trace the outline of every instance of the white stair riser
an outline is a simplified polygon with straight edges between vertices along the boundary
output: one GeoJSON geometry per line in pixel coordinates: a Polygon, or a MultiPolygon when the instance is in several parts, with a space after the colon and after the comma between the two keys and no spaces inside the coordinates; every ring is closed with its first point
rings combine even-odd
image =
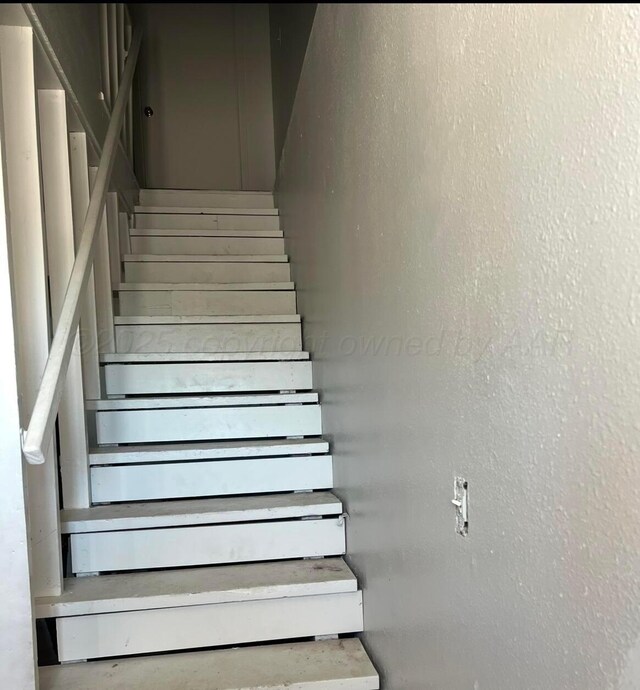
{"type": "Polygon", "coordinates": [[[229,392],[300,390],[308,390],[312,388],[312,375],[311,362],[307,361],[295,362],[253,362],[207,363],[120,364],[106,365],[104,369],[106,395],[130,395],[143,394],[229,392]]]}
{"type": "Polygon", "coordinates": [[[275,255],[284,254],[284,240],[279,238],[227,238],[191,237],[162,237],[157,236],[141,237],[131,237],[131,253],[172,255],[176,254],[191,255],[211,254],[218,255],[275,255]]]}
{"type": "Polygon", "coordinates": [[[344,521],[333,518],[215,525],[71,534],[72,568],[74,573],[178,567],[210,564],[233,563],[308,557],[344,555],[345,551],[344,521]]]}
{"type": "Polygon", "coordinates": [[[217,496],[332,488],[333,483],[332,456],[264,458],[235,460],[92,467],[91,472],[92,501],[101,503],[184,498],[204,496],[217,496]]]}
{"type": "Polygon", "coordinates": [[[201,190],[176,190],[154,189],[142,189],[139,195],[139,205],[156,206],[203,207],[234,208],[249,208],[256,209],[260,208],[273,209],[274,205],[273,194],[265,192],[232,192],[201,190]]]}
{"type": "Polygon", "coordinates": [[[280,217],[276,215],[263,216],[259,215],[224,215],[202,214],[160,213],[135,213],[135,227],[140,229],[144,228],[149,229],[158,228],[171,229],[182,228],[191,229],[252,230],[280,230],[280,217]]]}
{"type": "Polygon", "coordinates": [[[301,327],[299,323],[268,323],[264,324],[177,324],[116,326],[116,347],[118,353],[187,353],[192,352],[207,353],[254,352],[290,352],[302,350],[302,342],[301,327]]]}
{"type": "Polygon", "coordinates": [[[363,630],[362,599],[361,592],[241,602],[72,617],[59,619],[57,623],[59,656],[61,661],[67,661],[183,649],[228,645],[321,635],[359,632],[363,630]]]}
{"type": "Polygon", "coordinates": [[[120,291],[120,316],[206,316],[280,314],[284,315],[296,313],[296,297],[294,291],[182,291],[120,291]]]}
{"type": "Polygon", "coordinates": [[[169,262],[125,261],[124,265],[126,282],[152,282],[159,283],[192,282],[201,283],[286,282],[290,280],[290,265],[285,263],[187,262],[169,262]]]}
{"type": "Polygon", "coordinates": [[[198,408],[104,411],[95,413],[98,444],[212,440],[298,436],[316,436],[322,433],[319,405],[287,405],[239,408],[198,408]]]}
{"type": "Polygon", "coordinates": [[[232,238],[236,237],[247,238],[281,238],[284,236],[282,230],[255,230],[237,229],[183,228],[134,228],[129,232],[132,237],[138,236],[143,237],[159,236],[166,237],[225,237],[232,238]]]}

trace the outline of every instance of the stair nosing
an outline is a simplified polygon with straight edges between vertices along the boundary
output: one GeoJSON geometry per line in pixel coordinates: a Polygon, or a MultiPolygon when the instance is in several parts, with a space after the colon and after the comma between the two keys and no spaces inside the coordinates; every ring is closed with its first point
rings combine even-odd
{"type": "Polygon", "coordinates": [[[91,448],[89,452],[89,461],[91,466],[134,464],[149,462],[172,462],[278,456],[321,455],[329,452],[329,443],[321,437],[309,437],[300,439],[278,439],[231,441],[218,441],[183,443],[139,445],[91,448]]]}
{"type": "Polygon", "coordinates": [[[297,519],[307,517],[339,516],[342,512],[342,503],[331,491],[316,491],[301,493],[268,494],[253,496],[207,498],[112,504],[78,509],[60,510],[60,526],[62,534],[73,534],[122,531],[179,527],[195,527],[207,525],[260,522],[271,520],[297,519]]]}
{"type": "Polygon", "coordinates": [[[164,396],[151,395],[109,399],[87,400],[84,407],[90,411],[104,412],[126,410],[177,409],[192,408],[239,407],[271,405],[298,405],[317,404],[319,400],[319,394],[313,390],[293,393],[215,394],[211,395],[175,396],[168,395],[164,396]]]}
{"type": "Polygon", "coordinates": [[[118,292],[163,291],[161,292],[196,291],[218,291],[222,292],[235,291],[255,291],[259,292],[276,291],[295,291],[295,284],[290,281],[277,282],[255,282],[219,283],[212,282],[208,283],[187,283],[183,282],[177,283],[165,283],[121,282],[118,287],[118,292]]]}
{"type": "Polygon", "coordinates": [[[331,557],[326,559],[247,563],[141,572],[112,574],[85,578],[70,577],[64,579],[64,593],[60,596],[35,598],[35,618],[61,617],[179,607],[280,598],[294,596],[308,596],[357,591],[357,579],[342,557],[331,557]]]}
{"type": "Polygon", "coordinates": [[[198,216],[203,215],[209,215],[214,216],[218,215],[245,216],[279,216],[279,208],[239,208],[217,207],[200,207],[194,206],[188,207],[174,206],[157,206],[135,205],[134,212],[137,215],[194,215],[198,216]]]}

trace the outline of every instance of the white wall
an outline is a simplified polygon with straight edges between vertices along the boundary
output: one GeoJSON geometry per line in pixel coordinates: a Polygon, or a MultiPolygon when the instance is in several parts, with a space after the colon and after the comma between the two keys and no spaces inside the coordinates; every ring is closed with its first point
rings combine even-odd
{"type": "Polygon", "coordinates": [[[390,690],[632,690],[640,687],[640,357],[640,81],[640,7],[628,5],[345,5],[318,7],[279,173],[279,198],[309,344],[314,348],[316,383],[324,395],[324,426],[333,439],[339,494],[348,501],[350,558],[365,586],[365,638],[390,690]],[[454,534],[452,483],[456,473],[468,478],[471,494],[470,533],[466,540],[454,534]]]}
{"type": "MultiPolygon", "coordinates": [[[[3,566],[0,581],[0,675],[3,687],[19,690],[35,690],[37,683],[35,652],[36,643],[30,575],[27,484],[26,466],[22,456],[20,436],[20,416],[18,400],[16,343],[13,319],[14,307],[10,274],[11,268],[11,241],[8,223],[9,210],[6,204],[6,157],[4,131],[0,131],[0,321],[3,325],[3,336],[0,340],[0,392],[0,486],[3,490],[0,505],[0,562],[3,566]]],[[[0,130],[4,128],[2,115],[4,105],[0,83],[0,130]]]]}
{"type": "Polygon", "coordinates": [[[147,188],[167,188],[245,190],[272,190],[275,174],[268,5],[251,3],[145,3],[134,5],[134,21],[143,27],[145,36],[141,51],[139,111],[148,105],[155,111],[152,118],[137,118],[143,149],[136,164],[139,175],[147,188]]]}
{"type": "MultiPolygon", "coordinates": [[[[95,136],[101,151],[109,121],[109,114],[99,96],[102,90],[100,59],[99,3],[36,3],[27,5],[31,21],[35,23],[35,33],[39,37],[43,34],[64,71],[74,95],[87,120],[81,124],[87,129],[89,141],[95,136]]],[[[119,189],[130,204],[138,193],[138,184],[131,166],[122,147],[117,154],[113,175],[113,189],[119,189]]]]}

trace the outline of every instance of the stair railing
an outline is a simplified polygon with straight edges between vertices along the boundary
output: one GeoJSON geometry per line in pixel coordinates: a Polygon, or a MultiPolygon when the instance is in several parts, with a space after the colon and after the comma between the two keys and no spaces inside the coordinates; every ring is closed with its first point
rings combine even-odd
{"type": "Polygon", "coordinates": [[[81,307],[93,265],[97,235],[101,224],[121,131],[123,126],[142,38],[142,32],[139,28],[134,34],[127,56],[115,103],[113,107],[85,220],[78,249],[66,292],[64,301],[28,427],[23,433],[22,451],[29,464],[44,464],[45,454],[52,438],[60,400],[65,386],[66,376],[80,318],[81,307]]]}

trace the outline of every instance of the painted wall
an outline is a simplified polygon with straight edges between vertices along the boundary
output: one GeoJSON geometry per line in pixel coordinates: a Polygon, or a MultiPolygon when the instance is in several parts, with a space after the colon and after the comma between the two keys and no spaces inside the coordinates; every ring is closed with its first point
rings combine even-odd
{"type": "Polygon", "coordinates": [[[133,5],[134,20],[144,27],[145,37],[141,54],[140,87],[140,105],[153,107],[154,117],[140,119],[138,125],[145,148],[135,166],[149,188],[170,188],[272,191],[275,178],[268,5],[237,3],[145,3],[133,5]]]}
{"type": "Polygon", "coordinates": [[[640,7],[633,5],[345,5],[319,5],[279,173],[279,196],[309,346],[315,357],[315,381],[324,399],[324,425],[333,442],[339,494],[348,501],[348,551],[365,588],[365,639],[390,690],[632,690],[640,687],[640,357],[640,80],[640,7]],[[454,535],[453,478],[460,473],[470,482],[470,532],[467,539],[454,535]]]}
{"type": "Polygon", "coordinates": [[[0,370],[0,484],[3,493],[0,505],[0,561],[3,570],[0,580],[0,594],[3,604],[0,610],[0,666],[3,687],[19,690],[35,690],[37,686],[37,674],[35,654],[36,645],[32,595],[30,584],[30,568],[26,486],[27,482],[27,470],[22,455],[20,433],[20,415],[18,401],[16,342],[13,319],[13,299],[11,281],[11,245],[9,223],[9,210],[5,204],[6,176],[5,142],[2,136],[0,140],[0,250],[0,321],[3,325],[3,336],[0,340],[0,357],[3,364],[0,370]]]}
{"type": "Polygon", "coordinates": [[[270,3],[269,7],[273,106],[274,130],[276,165],[279,161],[294,103],[301,71],[318,3],[270,3]]]}
{"type": "MultiPolygon", "coordinates": [[[[100,146],[103,144],[109,121],[109,114],[99,96],[102,90],[100,59],[100,40],[99,7],[98,3],[37,3],[28,5],[45,34],[70,83],[76,97],[100,146]]],[[[131,166],[126,157],[123,149],[120,149],[114,168],[114,187],[126,193],[131,202],[137,193],[138,185],[131,166]]]]}

